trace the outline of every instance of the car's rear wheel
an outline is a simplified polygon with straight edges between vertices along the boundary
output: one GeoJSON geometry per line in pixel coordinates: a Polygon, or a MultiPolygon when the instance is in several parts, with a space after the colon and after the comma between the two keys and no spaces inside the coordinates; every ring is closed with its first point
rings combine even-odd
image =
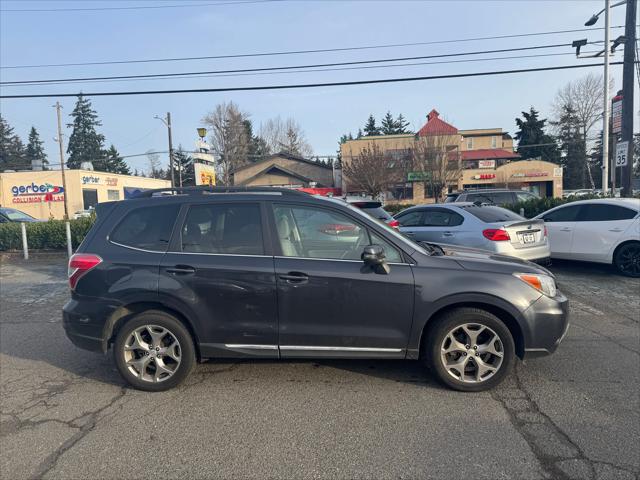
{"type": "Polygon", "coordinates": [[[186,379],[195,364],[195,351],[193,341],[188,331],[181,322],[171,315],[165,312],[156,310],[152,310],[141,313],[129,320],[119,330],[114,343],[114,357],[116,365],[120,373],[127,382],[136,388],[148,391],[162,391],[170,389],[178,385],[186,379]]]}
{"type": "Polygon", "coordinates": [[[624,275],[636,278],[640,277],[640,242],[633,242],[621,246],[616,252],[614,258],[614,264],[618,271],[624,275]]]}
{"type": "Polygon", "coordinates": [[[515,347],[511,333],[504,323],[492,313],[476,308],[458,308],[443,315],[429,334],[424,355],[440,381],[451,388],[462,391],[476,392],[491,389],[500,383],[512,368],[515,360],[515,347]]]}

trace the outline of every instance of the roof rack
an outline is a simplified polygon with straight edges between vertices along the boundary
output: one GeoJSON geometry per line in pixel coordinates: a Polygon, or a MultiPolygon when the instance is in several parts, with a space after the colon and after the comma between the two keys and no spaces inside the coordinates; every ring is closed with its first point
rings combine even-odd
{"type": "Polygon", "coordinates": [[[282,187],[236,186],[225,187],[207,186],[197,186],[195,187],[173,187],[145,190],[136,194],[131,198],[147,198],[164,195],[193,195],[216,194],[223,194],[234,193],[238,194],[247,193],[279,193],[283,195],[310,196],[305,192],[282,187]]]}

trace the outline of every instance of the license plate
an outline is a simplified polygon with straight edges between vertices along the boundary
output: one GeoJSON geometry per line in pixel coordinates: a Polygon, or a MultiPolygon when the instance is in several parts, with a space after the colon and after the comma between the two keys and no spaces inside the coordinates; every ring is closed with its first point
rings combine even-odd
{"type": "Polygon", "coordinates": [[[522,243],[528,244],[529,243],[535,243],[536,239],[535,238],[535,234],[533,233],[526,233],[522,234],[522,243]]]}

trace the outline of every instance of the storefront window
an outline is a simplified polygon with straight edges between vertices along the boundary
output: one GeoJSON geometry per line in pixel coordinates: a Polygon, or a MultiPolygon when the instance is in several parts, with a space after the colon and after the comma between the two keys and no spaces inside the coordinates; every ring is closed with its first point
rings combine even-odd
{"type": "Polygon", "coordinates": [[[109,201],[116,201],[120,199],[120,194],[119,190],[108,190],[107,193],[107,197],[109,201]]]}

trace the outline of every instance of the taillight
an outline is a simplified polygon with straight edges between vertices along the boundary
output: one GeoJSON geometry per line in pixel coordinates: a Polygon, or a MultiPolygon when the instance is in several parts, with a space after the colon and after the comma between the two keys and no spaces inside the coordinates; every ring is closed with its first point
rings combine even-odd
{"type": "Polygon", "coordinates": [[[486,229],[482,232],[484,237],[492,241],[510,241],[510,237],[507,231],[500,229],[486,229]]]}
{"type": "Polygon", "coordinates": [[[400,225],[399,221],[395,219],[393,219],[387,223],[390,227],[398,229],[400,225]]]}
{"type": "Polygon", "coordinates": [[[102,258],[97,255],[91,254],[76,253],[69,259],[68,270],[68,277],[71,290],[74,290],[80,278],[85,274],[94,268],[102,262],[102,258]]]}
{"type": "Polygon", "coordinates": [[[548,235],[548,233],[546,225],[545,225],[543,229],[544,238],[545,237],[549,236],[548,235]]]}

